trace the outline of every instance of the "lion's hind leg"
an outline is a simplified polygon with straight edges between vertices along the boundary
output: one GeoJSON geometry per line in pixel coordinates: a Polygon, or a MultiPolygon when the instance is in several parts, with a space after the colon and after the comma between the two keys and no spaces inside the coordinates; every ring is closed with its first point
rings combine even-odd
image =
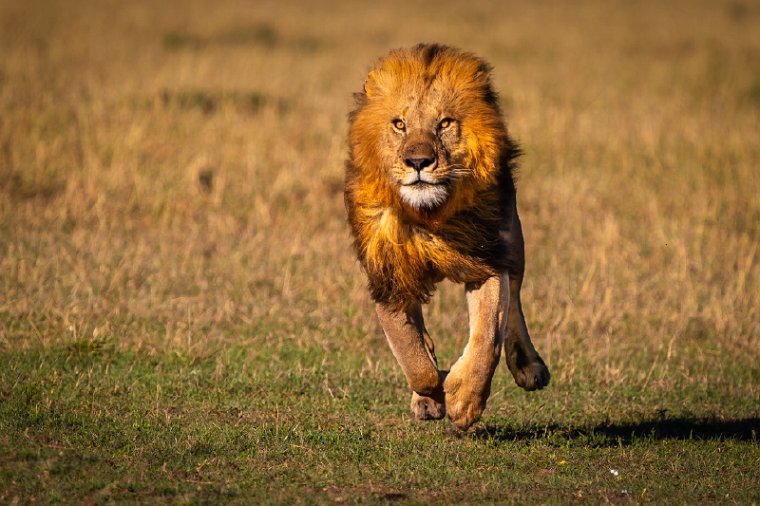
{"type": "Polygon", "coordinates": [[[510,296],[505,352],[507,365],[514,378],[517,385],[529,391],[541,389],[548,385],[550,380],[549,370],[533,345],[529,335],[520,304],[520,296],[521,278],[510,278],[509,282],[510,296]]]}
{"type": "Polygon", "coordinates": [[[544,362],[536,350],[530,338],[521,305],[520,295],[524,269],[524,245],[521,225],[517,211],[516,205],[513,210],[510,226],[501,231],[501,235],[509,247],[509,253],[513,260],[509,275],[509,295],[507,325],[505,348],[505,357],[507,365],[514,378],[517,385],[529,391],[540,389],[546,386],[550,380],[550,373],[544,362]]]}

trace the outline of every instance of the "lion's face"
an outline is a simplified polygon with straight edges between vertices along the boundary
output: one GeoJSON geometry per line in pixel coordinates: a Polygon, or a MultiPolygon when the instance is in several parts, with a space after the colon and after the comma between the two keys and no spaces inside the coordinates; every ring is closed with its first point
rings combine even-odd
{"type": "Polygon", "coordinates": [[[447,206],[458,207],[483,187],[493,183],[496,161],[506,135],[489,77],[489,68],[483,61],[471,55],[441,46],[419,46],[413,49],[393,52],[368,74],[363,93],[357,94],[358,108],[352,115],[351,148],[356,166],[373,172],[364,174],[368,179],[381,178],[386,183],[374,187],[379,195],[389,191],[395,194],[400,203],[413,211],[430,215],[447,206]]]}
{"type": "Polygon", "coordinates": [[[467,156],[466,145],[463,141],[460,122],[454,117],[456,112],[440,106],[439,93],[431,92],[420,98],[420,104],[404,104],[399,109],[399,113],[389,120],[386,130],[385,141],[389,147],[387,151],[391,158],[387,163],[390,178],[403,201],[412,208],[424,210],[434,210],[446,201],[456,185],[458,178],[466,177],[467,156]]]}

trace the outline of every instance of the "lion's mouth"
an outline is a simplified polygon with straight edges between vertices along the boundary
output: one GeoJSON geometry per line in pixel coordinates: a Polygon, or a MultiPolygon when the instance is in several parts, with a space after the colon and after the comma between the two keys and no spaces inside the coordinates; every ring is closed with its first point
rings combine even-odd
{"type": "Polygon", "coordinates": [[[415,187],[419,188],[423,188],[427,186],[445,186],[448,184],[447,180],[436,180],[430,179],[428,174],[422,173],[418,173],[413,176],[417,176],[413,180],[409,180],[402,182],[402,186],[415,187]]]}
{"type": "Polygon", "coordinates": [[[444,203],[447,199],[449,195],[449,184],[445,181],[430,182],[418,178],[417,180],[400,185],[400,195],[405,202],[412,207],[418,209],[435,209],[444,203]]]}
{"type": "Polygon", "coordinates": [[[402,186],[417,188],[423,188],[429,186],[446,186],[446,182],[430,182],[419,179],[413,182],[404,184],[402,186]]]}

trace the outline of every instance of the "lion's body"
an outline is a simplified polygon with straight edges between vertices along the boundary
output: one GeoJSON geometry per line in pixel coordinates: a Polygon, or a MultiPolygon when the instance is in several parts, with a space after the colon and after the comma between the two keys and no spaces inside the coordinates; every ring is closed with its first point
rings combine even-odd
{"type": "Polygon", "coordinates": [[[499,234],[502,225],[508,222],[515,194],[512,172],[518,149],[508,136],[494,94],[490,89],[487,66],[474,56],[438,46],[418,47],[411,50],[393,52],[375,71],[375,80],[384,82],[384,87],[358,94],[356,110],[352,113],[349,140],[351,151],[347,167],[345,196],[351,228],[359,258],[369,278],[370,290],[374,299],[400,308],[416,302],[427,302],[436,283],[445,277],[457,282],[479,282],[506,270],[512,260],[499,234]],[[446,109],[446,115],[457,115],[462,125],[470,130],[461,139],[475,139],[463,147],[466,164],[471,174],[457,180],[451,198],[433,212],[420,211],[404,204],[386,171],[389,147],[380,134],[387,128],[388,117],[394,117],[416,97],[423,97],[434,88],[436,93],[431,102],[417,101],[421,107],[446,109]],[[450,100],[442,105],[441,98],[450,100]]]}
{"type": "Polygon", "coordinates": [[[490,67],[476,56],[445,46],[421,44],[410,49],[393,51],[369,73],[363,91],[356,94],[356,109],[350,114],[349,157],[346,166],[345,201],[356,252],[369,280],[369,289],[389,343],[415,393],[411,407],[419,419],[440,418],[446,411],[457,426],[464,429],[480,417],[490,390],[490,380],[506,339],[508,364],[518,384],[527,389],[542,388],[549,380],[549,373],[530,342],[519,301],[524,261],[522,234],[517,213],[513,169],[519,150],[509,136],[490,79],[490,67]],[[420,305],[428,301],[437,283],[445,278],[466,284],[471,324],[470,346],[449,373],[438,371],[432,342],[424,327],[420,305]]]}

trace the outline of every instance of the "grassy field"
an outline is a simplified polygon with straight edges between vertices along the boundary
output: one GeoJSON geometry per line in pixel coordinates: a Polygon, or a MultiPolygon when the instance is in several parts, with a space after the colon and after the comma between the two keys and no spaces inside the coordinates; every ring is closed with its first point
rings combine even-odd
{"type": "MultiPolygon", "coordinates": [[[[760,503],[760,14],[757,1],[523,2],[395,0],[380,3],[257,1],[0,1],[0,503],[429,503],[760,503]],[[347,114],[370,64],[388,49],[421,41],[445,42],[476,52],[491,61],[512,134],[523,146],[518,194],[528,258],[523,300],[533,339],[554,374],[547,391],[523,393],[500,364],[484,419],[471,434],[458,438],[447,433],[445,422],[415,423],[409,419],[406,383],[383,338],[350,245],[341,195],[347,114]]],[[[462,287],[444,283],[425,313],[443,366],[453,363],[466,342],[467,326],[462,287]]]]}

